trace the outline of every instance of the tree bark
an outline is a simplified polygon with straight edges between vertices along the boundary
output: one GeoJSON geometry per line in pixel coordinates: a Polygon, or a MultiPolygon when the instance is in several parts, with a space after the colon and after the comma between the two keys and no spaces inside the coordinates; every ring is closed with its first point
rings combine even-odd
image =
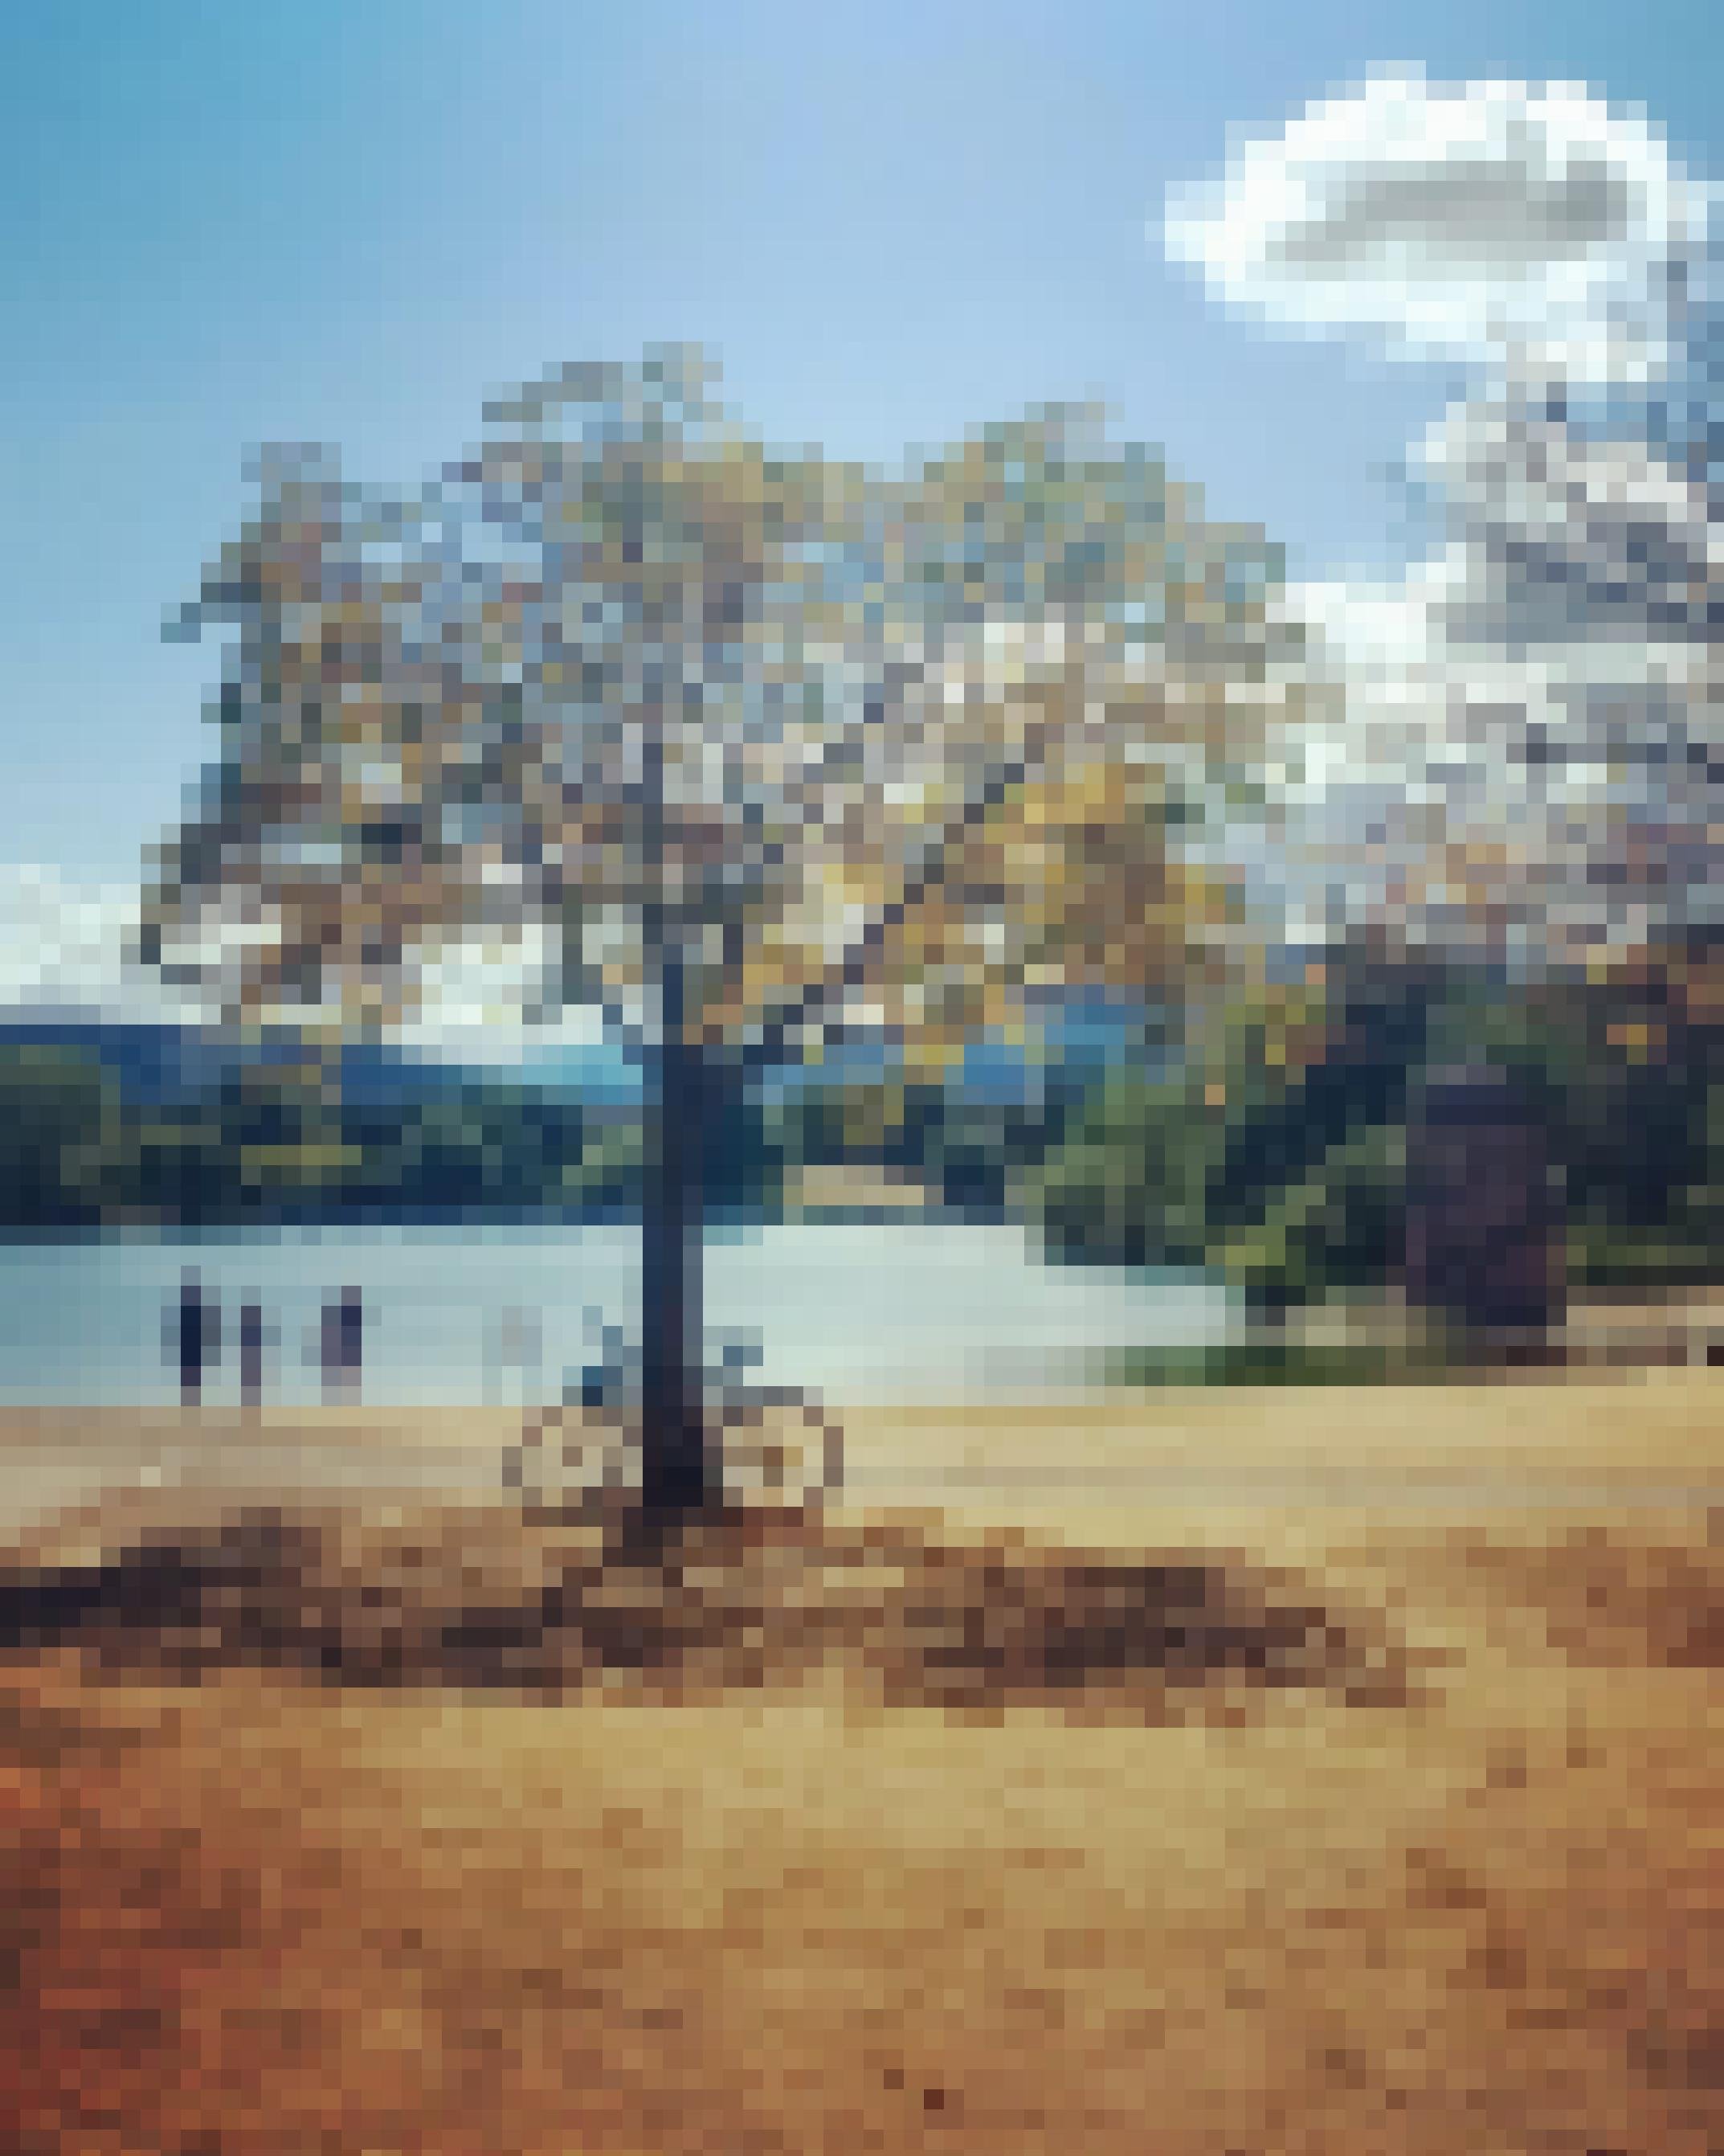
{"type": "Polygon", "coordinates": [[[721,1466],[709,1424],[705,1380],[703,1235],[706,1173],[706,1151],[713,1092],[705,1050],[683,1039],[680,965],[670,955],[665,960],[662,1030],[656,1053],[656,1129],[647,1165],[642,1224],[642,1499],[648,1512],[667,1516],[700,1509],[719,1494],[721,1466]]]}

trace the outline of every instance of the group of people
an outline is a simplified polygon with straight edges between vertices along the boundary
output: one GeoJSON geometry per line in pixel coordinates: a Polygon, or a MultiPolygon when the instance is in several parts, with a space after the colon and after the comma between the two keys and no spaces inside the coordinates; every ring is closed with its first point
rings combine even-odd
{"type": "MultiPolygon", "coordinates": [[[[177,1308],[170,1312],[171,1353],[177,1366],[182,1404],[200,1404],[207,1378],[221,1363],[222,1322],[219,1301],[193,1270],[182,1276],[177,1308]]],[[[362,1376],[365,1315],[360,1289],[349,1285],[323,1303],[318,1335],[318,1358],[326,1402],[351,1403],[358,1399],[362,1376]]],[[[248,1299],[239,1306],[235,1338],[241,1401],[249,1407],[262,1404],[266,1353],[274,1338],[261,1301],[248,1299]]]]}

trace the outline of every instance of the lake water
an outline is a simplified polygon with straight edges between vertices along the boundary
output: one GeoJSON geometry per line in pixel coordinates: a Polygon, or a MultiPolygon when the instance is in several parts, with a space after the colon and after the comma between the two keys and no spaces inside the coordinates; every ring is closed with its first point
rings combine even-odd
{"type": "MultiPolygon", "coordinates": [[[[318,1332],[322,1302],[350,1284],[361,1289],[365,1310],[363,1400],[378,1405],[505,1404],[556,1399],[606,1351],[605,1327],[631,1334],[639,1276],[639,1232],[628,1226],[464,1226],[283,1230],[215,1237],[118,1237],[0,1247],[0,1401],[8,1404],[152,1404],[177,1399],[177,1373],[164,1350],[164,1322],[189,1266],[220,1302],[223,1350],[206,1400],[237,1399],[234,1325],[242,1301],[261,1302],[270,1332],[264,1398],[274,1404],[306,1404],[319,1398],[318,1332]]],[[[1043,1265],[1019,1229],[974,1224],[801,1222],[710,1236],[706,1254],[709,1357],[743,1349],[748,1382],[809,1386],[838,1404],[1015,1396],[1084,1383],[1099,1353],[1120,1348],[1208,1344],[1223,1336],[1229,1306],[1214,1287],[1184,1278],[1043,1265]]]]}

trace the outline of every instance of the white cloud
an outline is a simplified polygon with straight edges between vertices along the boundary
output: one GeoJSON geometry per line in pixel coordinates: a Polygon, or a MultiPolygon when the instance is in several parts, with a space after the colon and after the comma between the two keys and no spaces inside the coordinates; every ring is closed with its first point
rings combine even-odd
{"type": "Polygon", "coordinates": [[[1706,200],[1644,120],[1613,110],[1577,85],[1494,82],[1434,85],[1416,70],[1381,73],[1359,88],[1307,108],[1279,137],[1245,143],[1217,180],[1177,196],[1164,222],[1168,253],[1198,269],[1219,296],[1290,326],[1362,334],[1406,354],[1497,364],[1595,380],[1640,379],[1663,356],[1660,270],[1700,234],[1706,200]]]}
{"type": "Polygon", "coordinates": [[[174,1022],[189,1009],[155,977],[126,963],[126,945],[137,920],[137,891],[122,886],[86,886],[69,882],[51,867],[21,864],[0,865],[0,1010],[105,1018],[113,1021],[174,1022]]]}

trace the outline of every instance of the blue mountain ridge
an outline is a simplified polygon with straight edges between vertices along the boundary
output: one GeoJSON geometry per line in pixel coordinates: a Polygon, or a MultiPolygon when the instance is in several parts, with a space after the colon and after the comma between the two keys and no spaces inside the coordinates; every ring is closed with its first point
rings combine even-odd
{"type": "MultiPolygon", "coordinates": [[[[33,1047],[79,1052],[98,1060],[128,1101],[141,1106],[185,1106],[212,1099],[241,1074],[295,1063],[303,1051],[290,1039],[245,1039],[203,1028],[17,1011],[0,1019],[0,1048],[33,1047]]],[[[516,1089],[602,1107],[626,1107],[644,1096],[644,1065],[619,1045],[558,1044],[495,1061],[459,1061],[375,1043],[348,1042],[336,1051],[341,1092],[353,1105],[382,1106],[453,1099],[474,1090],[516,1089]]],[[[1048,1066],[1057,1065],[1067,1082],[1091,1081],[1121,1062],[1158,1062],[1159,1055],[1146,1042],[1145,1011],[1115,998],[1071,998],[1048,1015],[1038,1055],[993,1039],[972,1044],[948,1082],[977,1104],[1015,1105],[1038,1096],[1048,1066]]],[[[785,1066],[767,1076],[767,1091],[779,1094],[887,1075],[898,1063],[895,1053],[879,1040],[857,1040],[831,1047],[818,1064],[785,1066]]]]}

